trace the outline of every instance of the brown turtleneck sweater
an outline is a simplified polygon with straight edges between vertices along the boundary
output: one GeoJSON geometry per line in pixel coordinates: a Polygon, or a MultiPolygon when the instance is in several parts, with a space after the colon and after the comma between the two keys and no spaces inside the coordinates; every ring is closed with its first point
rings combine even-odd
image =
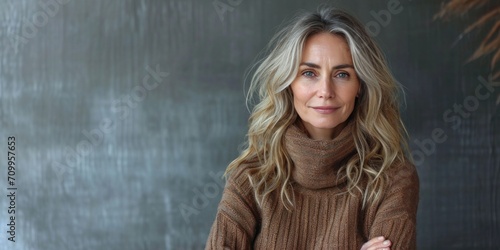
{"type": "Polygon", "coordinates": [[[337,171],[345,159],[355,152],[350,126],[346,127],[337,138],[330,141],[319,141],[311,139],[296,126],[291,126],[285,134],[285,145],[294,163],[292,175],[295,200],[294,209],[287,212],[276,191],[264,201],[262,208],[257,205],[247,174],[248,169],[256,166],[242,165],[231,174],[227,181],[217,214],[206,245],[206,249],[338,249],[359,249],[368,240],[378,236],[383,236],[392,241],[391,249],[416,249],[416,218],[419,189],[419,180],[414,166],[409,164],[394,166],[388,169],[389,182],[381,199],[362,210],[362,197],[346,193],[347,178],[337,178],[337,171]]]}

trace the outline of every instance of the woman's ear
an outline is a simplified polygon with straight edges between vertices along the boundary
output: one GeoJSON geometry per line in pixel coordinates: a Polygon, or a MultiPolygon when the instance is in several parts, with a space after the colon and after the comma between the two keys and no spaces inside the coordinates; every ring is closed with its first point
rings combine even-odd
{"type": "Polygon", "coordinates": [[[356,95],[357,99],[358,98],[363,94],[363,85],[362,84],[364,83],[361,83],[358,89],[358,91],[356,95]]]}

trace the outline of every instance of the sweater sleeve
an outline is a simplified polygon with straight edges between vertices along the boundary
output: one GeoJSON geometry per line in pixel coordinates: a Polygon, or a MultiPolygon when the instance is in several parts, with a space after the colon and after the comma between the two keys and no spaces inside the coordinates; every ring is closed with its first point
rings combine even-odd
{"type": "Polygon", "coordinates": [[[369,239],[379,236],[383,236],[392,242],[391,249],[416,249],[416,220],[419,197],[419,181],[417,172],[413,165],[402,165],[393,175],[389,177],[392,182],[378,207],[376,208],[375,215],[372,226],[369,230],[369,239]]]}
{"type": "Polygon", "coordinates": [[[252,249],[253,242],[256,235],[256,230],[258,223],[258,210],[253,198],[253,192],[247,177],[241,170],[234,173],[229,177],[223,192],[222,198],[219,204],[216,217],[209,234],[205,249],[229,249],[248,250],[252,249]]]}

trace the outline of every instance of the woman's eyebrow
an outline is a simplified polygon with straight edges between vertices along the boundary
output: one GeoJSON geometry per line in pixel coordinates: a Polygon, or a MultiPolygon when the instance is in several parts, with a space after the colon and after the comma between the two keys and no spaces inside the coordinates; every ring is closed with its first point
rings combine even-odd
{"type": "Polygon", "coordinates": [[[298,66],[302,66],[304,65],[309,67],[314,68],[320,69],[321,67],[318,65],[313,63],[307,62],[303,62],[298,66]]]}
{"type": "Polygon", "coordinates": [[[354,66],[350,64],[342,64],[332,67],[332,69],[338,69],[349,68],[353,68],[354,70],[354,66]]]}
{"type": "MultiPolygon", "coordinates": [[[[354,66],[350,64],[340,64],[335,66],[331,68],[335,70],[337,69],[348,68],[353,68],[354,70],[354,66]]],[[[302,66],[304,65],[309,67],[314,68],[320,69],[322,67],[314,63],[307,62],[303,62],[298,66],[302,66]]]]}

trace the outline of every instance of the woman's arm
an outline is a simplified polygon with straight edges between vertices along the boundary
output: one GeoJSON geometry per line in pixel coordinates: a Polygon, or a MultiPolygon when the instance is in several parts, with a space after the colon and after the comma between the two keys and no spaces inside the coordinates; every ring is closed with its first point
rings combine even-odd
{"type": "Polygon", "coordinates": [[[419,181],[417,172],[413,165],[403,165],[389,175],[391,183],[382,200],[379,206],[371,211],[375,216],[371,227],[369,230],[369,239],[382,236],[391,241],[391,249],[416,249],[416,219],[419,196],[419,181]]]}
{"type": "Polygon", "coordinates": [[[362,246],[361,250],[390,250],[391,243],[390,240],[385,240],[385,238],[383,236],[379,236],[372,239],[367,242],[362,246]]]}
{"type": "Polygon", "coordinates": [[[224,190],[222,198],[219,204],[215,221],[211,229],[206,245],[205,249],[237,249],[248,250],[252,249],[253,242],[255,237],[258,220],[258,210],[253,198],[253,193],[247,176],[241,171],[235,171],[228,180],[224,190]]]}

